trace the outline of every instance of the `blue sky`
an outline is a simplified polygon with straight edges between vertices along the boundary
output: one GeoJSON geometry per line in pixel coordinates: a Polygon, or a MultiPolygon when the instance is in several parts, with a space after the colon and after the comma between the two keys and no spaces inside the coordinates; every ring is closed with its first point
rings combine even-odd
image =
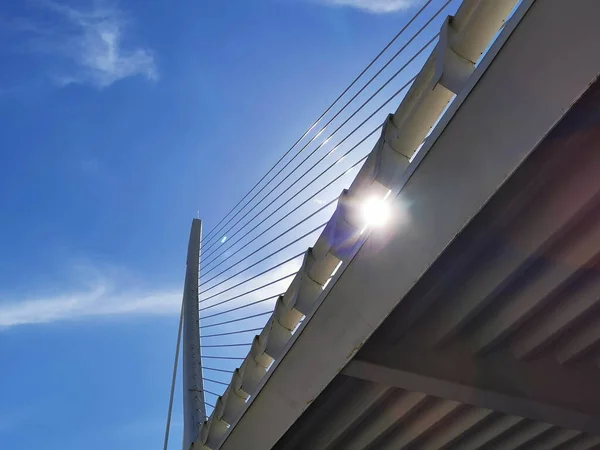
{"type": "MultiPolygon", "coordinates": [[[[49,449],[104,449],[161,448],[190,222],[198,213],[210,230],[307,128],[415,12],[415,0],[301,0],[205,1],[11,0],[0,5],[0,130],[2,161],[0,168],[0,381],[0,446],[17,450],[42,445],[49,449]]],[[[305,205],[289,224],[335,197],[352,178],[352,173],[305,205]]],[[[181,408],[176,405],[171,448],[180,448],[181,408]]],[[[298,229],[297,236],[325,221],[333,210],[327,209],[298,229]]],[[[289,249],[288,256],[304,250],[318,235],[313,234],[289,249]]],[[[297,260],[269,275],[273,280],[297,267],[297,260]]],[[[371,122],[376,125],[398,105],[399,97],[371,122]]],[[[409,75],[396,79],[381,95],[397,90],[409,75]]],[[[285,289],[285,282],[260,292],[266,297],[285,289]]],[[[414,42],[421,45],[439,29],[439,19],[428,34],[414,42]]],[[[357,157],[339,163],[343,172],[357,157]]],[[[228,274],[252,264],[251,257],[228,274]]],[[[225,261],[209,278],[231,265],[225,261]]],[[[362,156],[372,148],[373,139],[365,144],[362,156]]],[[[258,283],[228,292],[231,296],[258,283]]],[[[368,130],[346,142],[356,143],[368,130]]],[[[354,119],[359,122],[367,115],[367,109],[354,119]]],[[[272,205],[276,195],[257,210],[272,205]]],[[[423,54],[410,73],[416,73],[423,54]]],[[[360,100],[375,90],[368,88],[360,100]]],[[[249,297],[231,304],[255,300],[249,297]]]]}

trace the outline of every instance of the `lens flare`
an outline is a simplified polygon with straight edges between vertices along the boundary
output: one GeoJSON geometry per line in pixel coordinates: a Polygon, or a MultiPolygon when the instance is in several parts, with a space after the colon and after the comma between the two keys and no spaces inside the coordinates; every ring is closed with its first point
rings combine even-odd
{"type": "Polygon", "coordinates": [[[374,197],[371,197],[364,201],[361,206],[361,215],[365,225],[366,226],[380,227],[385,225],[388,221],[391,213],[390,206],[386,200],[374,197]]]}

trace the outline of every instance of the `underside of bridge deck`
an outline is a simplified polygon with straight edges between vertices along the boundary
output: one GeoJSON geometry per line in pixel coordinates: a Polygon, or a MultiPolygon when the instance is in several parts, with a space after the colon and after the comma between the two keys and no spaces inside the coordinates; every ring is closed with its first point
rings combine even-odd
{"type": "Polygon", "coordinates": [[[276,449],[440,449],[444,448],[553,449],[600,449],[600,83],[596,81],[428,270],[350,362],[278,442],[276,449]]]}

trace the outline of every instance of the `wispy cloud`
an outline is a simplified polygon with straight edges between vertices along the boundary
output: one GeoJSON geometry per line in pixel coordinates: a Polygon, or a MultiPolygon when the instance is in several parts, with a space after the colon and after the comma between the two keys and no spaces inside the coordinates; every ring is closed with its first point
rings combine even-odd
{"type": "MultiPolygon", "coordinates": [[[[17,326],[41,324],[64,321],[77,321],[118,316],[176,315],[180,313],[183,286],[178,283],[154,287],[122,266],[108,265],[79,260],[70,264],[70,275],[65,283],[55,288],[51,294],[40,294],[23,297],[8,294],[0,295],[0,331],[17,326]]],[[[268,314],[246,323],[234,323],[216,327],[217,322],[272,311],[277,295],[286,291],[302,262],[303,255],[297,256],[280,266],[275,263],[293,257],[313,243],[321,230],[316,230],[293,245],[280,254],[255,267],[250,259],[243,264],[236,264],[222,274],[215,276],[222,268],[210,271],[205,268],[202,272],[200,291],[200,304],[203,326],[214,326],[213,331],[227,331],[231,328],[262,326],[268,318],[268,314]],[[236,313],[225,316],[233,308],[236,313]],[[264,271],[275,264],[273,270],[264,271]]]]}
{"type": "MultiPolygon", "coordinates": [[[[122,276],[125,271],[121,268],[110,270],[102,270],[97,267],[87,265],[75,268],[79,275],[59,292],[49,295],[38,295],[25,298],[11,298],[7,295],[0,296],[0,331],[17,326],[44,324],[65,321],[77,321],[118,316],[137,316],[176,315],[180,312],[182,296],[182,287],[137,288],[141,283],[132,276],[122,276]],[[70,288],[71,285],[81,286],[80,279],[86,280],[84,287],[70,288]]],[[[292,279],[288,278],[245,295],[241,295],[296,271],[301,263],[297,259],[267,274],[232,289],[227,290],[251,277],[251,274],[241,274],[226,281],[225,275],[211,282],[211,286],[218,285],[217,289],[208,291],[202,298],[224,290],[228,291],[211,298],[208,302],[201,304],[202,308],[234,298],[221,305],[210,307],[205,314],[213,314],[273,296],[286,290],[292,279]]],[[[275,304],[274,298],[268,302],[240,311],[240,315],[267,310],[275,304]]]]}
{"type": "Polygon", "coordinates": [[[131,315],[171,315],[179,312],[181,303],[181,290],[170,289],[151,291],[121,291],[105,283],[100,282],[88,289],[84,289],[57,295],[19,300],[11,300],[0,302],[0,330],[21,325],[39,324],[70,320],[78,320],[102,316],[131,315]]]}
{"type": "Polygon", "coordinates": [[[18,21],[14,31],[28,34],[30,47],[36,52],[44,54],[53,58],[58,68],[51,76],[58,85],[66,85],[75,83],[92,85],[100,88],[108,86],[119,80],[133,76],[141,76],[154,81],[158,76],[153,52],[145,47],[135,46],[130,43],[127,32],[131,27],[131,22],[121,10],[106,5],[104,1],[95,1],[86,9],[78,8],[51,0],[33,0],[32,3],[38,11],[44,12],[44,21],[34,18],[22,19],[18,21]]]}
{"type": "Polygon", "coordinates": [[[341,6],[357,8],[372,13],[389,13],[407,9],[418,4],[423,3],[423,0],[321,0],[322,3],[334,6],[341,6]]]}

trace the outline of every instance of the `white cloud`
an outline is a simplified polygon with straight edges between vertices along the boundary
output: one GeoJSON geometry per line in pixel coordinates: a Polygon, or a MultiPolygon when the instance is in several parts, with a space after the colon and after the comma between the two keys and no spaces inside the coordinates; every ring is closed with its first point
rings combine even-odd
{"type": "MultiPolygon", "coordinates": [[[[83,287],[73,288],[65,287],[63,293],[11,299],[5,294],[0,301],[0,331],[17,326],[43,324],[64,321],[77,321],[95,318],[104,318],[122,316],[176,315],[180,313],[182,294],[182,286],[166,287],[150,289],[132,288],[141,283],[122,268],[100,268],[87,265],[80,265],[75,267],[78,277],[68,285],[80,285],[79,280],[93,280],[83,287]]],[[[291,277],[243,296],[237,296],[282,277],[298,270],[301,260],[297,259],[251,281],[216,296],[199,306],[206,307],[236,297],[236,298],[221,305],[209,308],[203,315],[211,315],[257,301],[284,292],[292,281],[291,277]]],[[[218,288],[208,291],[203,297],[207,297],[234,286],[249,278],[251,274],[245,273],[219,284],[226,276],[215,279],[210,285],[218,284],[218,288]]],[[[262,311],[272,310],[276,299],[241,310],[233,316],[239,317],[262,311]]],[[[214,323],[231,318],[231,316],[224,315],[209,322],[214,323]]]]}
{"type": "MultiPolygon", "coordinates": [[[[70,267],[73,274],[66,284],[51,294],[34,295],[24,298],[0,295],[0,331],[12,327],[65,321],[86,320],[92,318],[107,318],[113,316],[176,315],[180,313],[183,286],[175,285],[151,287],[124,268],[104,265],[100,266],[84,261],[77,261],[70,267]]],[[[293,275],[301,266],[303,255],[298,256],[284,264],[259,276],[268,266],[289,258],[308,247],[317,238],[319,229],[294,244],[272,261],[267,262],[231,277],[231,273],[241,272],[245,265],[239,265],[209,281],[220,269],[211,272],[203,271],[200,300],[201,316],[205,318],[203,326],[254,314],[272,311],[276,301],[276,296],[286,291],[293,279],[293,275]],[[269,300],[226,314],[228,310],[259,301],[265,299],[269,300]],[[212,319],[206,316],[220,314],[212,319]]],[[[266,314],[254,320],[211,328],[214,332],[233,329],[252,328],[264,324],[268,318],[266,314]]]]}
{"type": "Polygon", "coordinates": [[[351,7],[374,13],[389,13],[407,9],[423,2],[423,0],[321,0],[323,3],[336,6],[344,6],[351,7]]]}
{"type": "Polygon", "coordinates": [[[142,76],[154,81],[158,77],[153,53],[147,48],[129,45],[124,36],[130,23],[118,9],[102,6],[104,2],[95,2],[89,10],[79,9],[51,0],[36,0],[34,4],[53,15],[53,25],[50,32],[48,26],[35,25],[29,28],[37,37],[34,41],[34,49],[69,63],[72,68],[61,68],[60,73],[53,76],[55,82],[62,86],[75,83],[90,84],[100,88],[108,86],[119,80],[133,76],[142,76]]]}
{"type": "Polygon", "coordinates": [[[99,282],[94,286],[89,288],[57,295],[19,300],[4,300],[0,305],[0,330],[20,325],[40,324],[68,320],[77,320],[102,316],[129,315],[169,315],[176,314],[180,311],[181,301],[181,290],[174,289],[170,290],[120,292],[106,283],[99,282]]]}

